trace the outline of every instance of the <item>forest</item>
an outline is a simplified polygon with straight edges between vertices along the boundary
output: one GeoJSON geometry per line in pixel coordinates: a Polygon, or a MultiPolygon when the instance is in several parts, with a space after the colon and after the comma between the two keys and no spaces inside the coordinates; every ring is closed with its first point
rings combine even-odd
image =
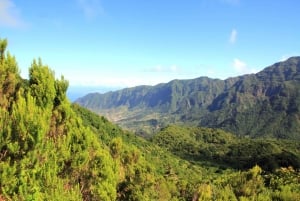
{"type": "Polygon", "coordinates": [[[228,132],[219,129],[173,125],[168,125],[149,139],[142,138],[129,131],[122,129],[105,118],[69,101],[66,95],[69,83],[64,77],[56,78],[54,72],[40,59],[34,59],[29,69],[29,78],[25,79],[20,76],[20,72],[16,58],[7,49],[8,43],[7,39],[0,39],[0,200],[82,200],[86,201],[99,200],[129,200],[136,201],[159,200],[164,201],[189,200],[193,201],[226,200],[250,201],[255,200],[266,201],[270,200],[287,201],[300,200],[300,145],[299,141],[267,139],[249,139],[245,137],[238,137],[228,132]]]}

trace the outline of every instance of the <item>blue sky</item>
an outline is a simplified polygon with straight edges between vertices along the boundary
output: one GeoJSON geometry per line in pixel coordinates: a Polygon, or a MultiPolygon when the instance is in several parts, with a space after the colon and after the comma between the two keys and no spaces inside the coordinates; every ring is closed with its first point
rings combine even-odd
{"type": "Polygon", "coordinates": [[[33,0],[0,0],[0,37],[9,39],[9,51],[16,56],[22,74],[25,78],[33,58],[41,57],[44,63],[54,70],[57,76],[64,75],[69,82],[71,86],[84,86],[129,87],[144,84],[151,85],[176,79],[187,79],[205,76],[224,79],[230,77],[259,71],[267,66],[291,56],[300,55],[300,22],[300,0],[45,0],[41,1],[33,0]]]}

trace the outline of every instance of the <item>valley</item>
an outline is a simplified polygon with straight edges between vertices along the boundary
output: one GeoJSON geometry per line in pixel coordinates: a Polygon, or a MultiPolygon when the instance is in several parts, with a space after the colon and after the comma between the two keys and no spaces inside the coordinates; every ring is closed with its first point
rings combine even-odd
{"type": "Polygon", "coordinates": [[[222,80],[204,77],[188,80],[174,80],[164,84],[159,84],[155,86],[141,86],[119,90],[102,94],[98,93],[91,93],[76,100],[75,102],[99,114],[104,116],[123,127],[145,137],[150,136],[161,129],[170,124],[185,124],[193,126],[199,126],[224,129],[239,136],[248,136],[252,138],[263,137],[271,137],[285,139],[300,140],[300,118],[299,114],[300,108],[300,57],[292,57],[283,62],[276,63],[255,74],[246,75],[222,80]]]}

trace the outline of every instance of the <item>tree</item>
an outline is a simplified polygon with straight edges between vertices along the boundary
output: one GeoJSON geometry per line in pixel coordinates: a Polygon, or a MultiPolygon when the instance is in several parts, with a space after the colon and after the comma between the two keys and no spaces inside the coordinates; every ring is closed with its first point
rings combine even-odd
{"type": "Polygon", "coordinates": [[[110,151],[113,158],[117,158],[121,156],[120,155],[122,151],[122,145],[123,143],[121,138],[119,137],[117,138],[113,138],[111,143],[110,144],[110,151]]]}
{"type": "Polygon", "coordinates": [[[46,108],[52,108],[54,99],[56,95],[55,85],[55,81],[54,72],[50,70],[48,66],[43,65],[41,59],[38,59],[38,61],[34,60],[29,70],[29,81],[31,92],[31,93],[36,99],[36,104],[40,106],[46,108]]]}
{"type": "Polygon", "coordinates": [[[8,52],[6,55],[6,58],[5,56],[7,44],[7,40],[5,38],[4,40],[0,39],[0,107],[4,108],[8,108],[11,106],[11,102],[13,101],[17,86],[20,81],[20,78],[18,66],[15,57],[11,56],[8,52]]]}
{"type": "Polygon", "coordinates": [[[55,86],[56,94],[54,101],[54,105],[55,107],[61,104],[65,101],[66,101],[67,97],[66,94],[69,84],[69,82],[63,78],[65,77],[63,76],[62,75],[60,80],[57,79],[55,82],[55,86]]]}
{"type": "Polygon", "coordinates": [[[7,39],[1,39],[0,37],[0,62],[2,63],[4,60],[5,56],[5,52],[7,45],[7,39]]]}

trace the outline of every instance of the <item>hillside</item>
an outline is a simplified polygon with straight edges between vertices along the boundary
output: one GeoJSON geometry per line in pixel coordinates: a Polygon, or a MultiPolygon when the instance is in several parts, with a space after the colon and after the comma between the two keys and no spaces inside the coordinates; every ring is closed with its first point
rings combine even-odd
{"type": "Polygon", "coordinates": [[[151,141],[159,146],[163,147],[182,158],[189,161],[206,161],[221,166],[239,169],[247,169],[256,165],[258,165],[267,171],[273,171],[281,167],[287,167],[291,166],[297,169],[300,169],[300,143],[296,141],[265,139],[258,139],[238,138],[234,135],[219,129],[215,129],[195,127],[189,127],[172,125],[163,129],[152,137],[151,141]]]}
{"type": "MultiPolygon", "coordinates": [[[[101,200],[134,200],[139,201],[162,200],[193,200],[197,201],[208,200],[299,200],[300,196],[299,175],[297,164],[284,164],[271,172],[266,172],[258,166],[254,166],[249,169],[238,170],[228,167],[224,168],[217,163],[206,164],[206,160],[194,162],[176,156],[163,148],[164,144],[155,144],[145,140],[111,123],[106,118],[101,117],[78,105],[72,105],[66,97],[68,83],[63,77],[59,79],[55,78],[54,72],[39,59],[33,61],[29,69],[29,79],[21,79],[16,59],[5,51],[8,41],[0,39],[0,200],[82,200],[86,201],[101,200]]],[[[235,137],[223,132],[211,130],[221,135],[215,139],[225,138],[235,142],[235,137]]],[[[209,138],[209,133],[205,131],[199,140],[209,138]]],[[[295,149],[294,144],[288,151],[296,152],[299,147],[295,149]]],[[[189,137],[189,132],[183,128],[182,131],[189,137]]],[[[204,144],[212,141],[203,141],[204,144]]],[[[278,145],[278,149],[283,148],[278,145]]]]}
{"type": "Polygon", "coordinates": [[[220,128],[233,133],[239,136],[262,137],[271,137],[287,139],[300,139],[300,61],[300,57],[293,57],[283,62],[280,62],[268,67],[256,74],[247,75],[221,80],[202,77],[190,80],[174,80],[168,83],[154,86],[140,86],[101,94],[97,93],[89,94],[76,100],[77,103],[98,113],[105,116],[112,121],[137,133],[145,136],[155,132],[169,124],[175,123],[216,128],[220,128]]]}
{"type": "Polygon", "coordinates": [[[68,83],[63,77],[59,79],[55,78],[54,72],[46,65],[42,63],[41,59],[33,61],[29,69],[29,79],[21,79],[18,66],[15,58],[6,52],[7,40],[0,40],[0,201],[13,200],[82,200],[86,201],[95,200],[191,200],[194,196],[198,196],[198,189],[202,184],[202,179],[207,181],[211,178],[203,175],[212,175],[216,168],[207,168],[194,165],[173,155],[158,147],[130,133],[124,131],[107,120],[76,105],[72,105],[66,97],[68,83]],[[181,168],[188,166],[188,170],[181,168]]]}

